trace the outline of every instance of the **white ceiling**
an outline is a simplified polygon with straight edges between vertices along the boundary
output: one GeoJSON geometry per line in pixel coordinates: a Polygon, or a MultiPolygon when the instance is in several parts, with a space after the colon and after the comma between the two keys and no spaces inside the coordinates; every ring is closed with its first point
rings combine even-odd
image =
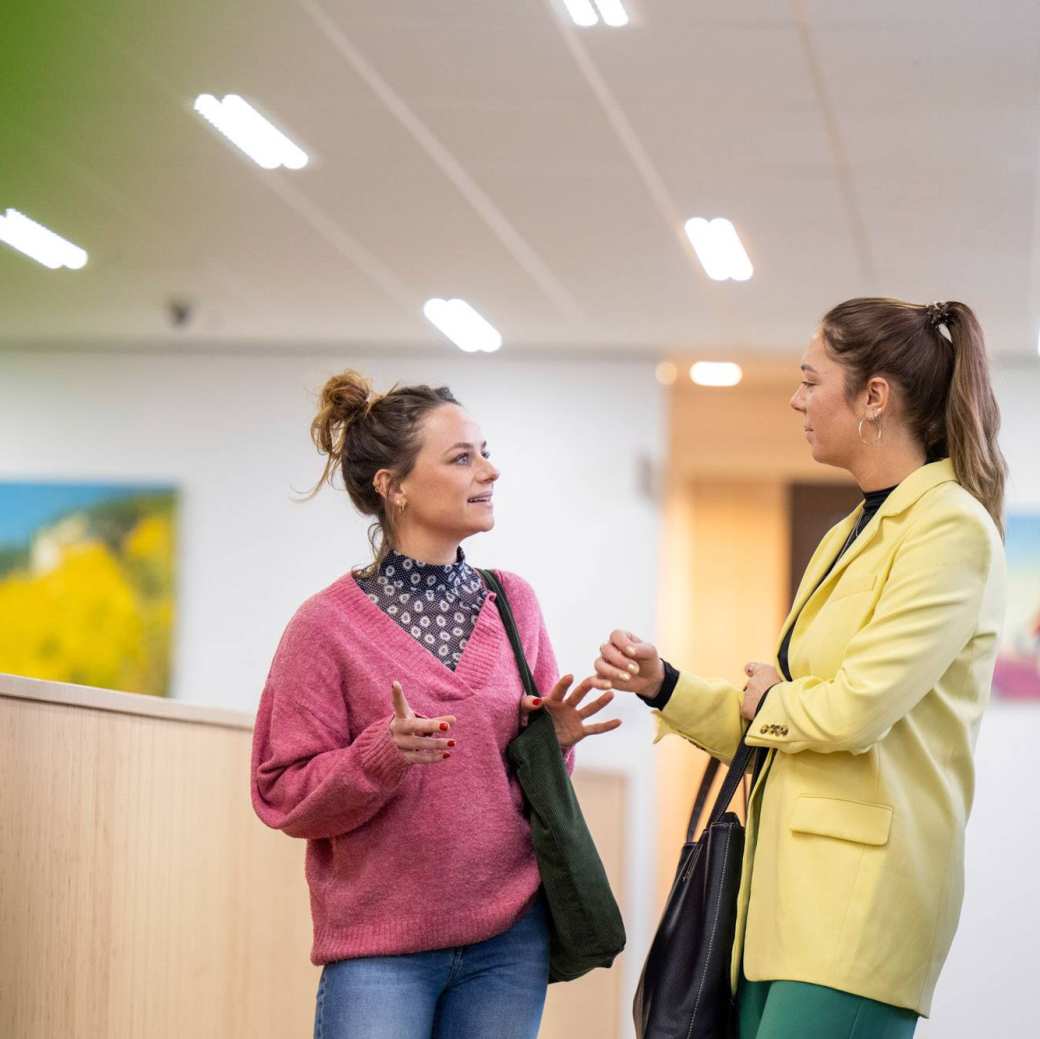
{"type": "Polygon", "coordinates": [[[0,209],[17,208],[90,251],[84,270],[51,272],[0,245],[0,338],[9,343],[50,341],[164,344],[173,339],[448,347],[420,314],[429,296],[464,296],[503,332],[507,348],[741,352],[798,349],[825,308],[853,294],[962,299],[978,309],[995,354],[1035,356],[1040,303],[1037,219],[1040,146],[1040,5],[1034,0],[791,0],[625,0],[635,22],[629,29],[576,30],[553,0],[179,0],[175,3],[109,0],[103,5],[37,0],[0,15],[7,87],[0,114],[0,209]],[[192,113],[193,98],[236,91],[255,103],[309,152],[313,162],[301,172],[261,171],[192,113]],[[696,215],[732,218],[757,269],[749,283],[713,283],[704,275],[681,233],[682,221],[696,215]],[[164,304],[173,297],[193,302],[189,326],[171,331],[164,304]]]}

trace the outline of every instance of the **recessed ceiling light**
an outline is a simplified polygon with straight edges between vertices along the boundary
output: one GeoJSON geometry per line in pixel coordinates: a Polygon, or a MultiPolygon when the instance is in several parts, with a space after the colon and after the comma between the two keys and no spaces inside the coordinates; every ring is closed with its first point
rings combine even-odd
{"type": "Polygon", "coordinates": [[[502,346],[502,336],[489,322],[464,300],[456,299],[447,300],[436,298],[426,302],[423,311],[428,320],[461,349],[466,352],[495,352],[502,346]]]}
{"type": "Polygon", "coordinates": [[[580,27],[590,27],[599,23],[601,17],[605,24],[611,27],[623,27],[629,23],[629,17],[623,5],[622,0],[562,0],[573,22],[580,27]]]}
{"type": "Polygon", "coordinates": [[[675,383],[677,376],[677,369],[675,364],[669,361],[662,361],[656,366],[655,375],[658,382],[662,385],[669,386],[675,383]]]}
{"type": "Polygon", "coordinates": [[[9,208],[4,216],[0,217],[0,239],[16,249],[50,269],[65,267],[71,269],[80,269],[86,264],[88,257],[86,251],[63,238],[14,209],[9,208]]]}
{"type": "Polygon", "coordinates": [[[194,109],[259,165],[267,170],[283,166],[294,171],[303,168],[309,160],[305,152],[237,94],[227,94],[221,101],[209,94],[201,94],[195,100],[194,109]]]}
{"type": "Polygon", "coordinates": [[[696,384],[709,387],[730,387],[739,384],[742,379],[742,370],[739,365],[731,362],[695,362],[690,369],[690,378],[696,384]]]}
{"type": "Polygon", "coordinates": [[[714,280],[722,281],[730,279],[737,281],[747,281],[753,276],[753,267],[732,223],[727,219],[721,217],[709,220],[697,216],[687,221],[684,228],[708,276],[714,280]]]}

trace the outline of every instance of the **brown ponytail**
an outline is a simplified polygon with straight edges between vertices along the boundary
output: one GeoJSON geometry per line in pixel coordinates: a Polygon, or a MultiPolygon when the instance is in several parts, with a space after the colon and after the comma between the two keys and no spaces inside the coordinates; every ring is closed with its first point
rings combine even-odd
{"type": "Polygon", "coordinates": [[[954,359],[953,372],[946,403],[945,422],[947,446],[959,482],[985,506],[1003,535],[1004,531],[1003,510],[1007,465],[997,441],[1001,418],[999,408],[991,385],[983,333],[975,314],[963,303],[955,301],[945,304],[950,318],[947,324],[952,340],[954,359]]]}
{"type": "Polygon", "coordinates": [[[374,476],[382,469],[389,469],[399,481],[412,471],[422,445],[422,422],[431,411],[445,404],[459,404],[447,387],[432,388],[425,385],[394,387],[385,396],[375,392],[369,380],[356,371],[348,370],[328,379],[321,392],[318,411],[311,424],[311,437],[319,452],[327,456],[323,472],[317,483],[302,500],[312,499],[326,482],[332,487],[335,474],[339,470],[352,503],[361,514],[376,517],[368,532],[375,560],[372,567],[379,568],[393,544],[393,516],[388,504],[374,487],[374,476]]]}
{"type": "Polygon", "coordinates": [[[960,301],[919,305],[886,298],[856,298],[838,305],[825,315],[820,326],[827,349],[846,369],[846,394],[850,399],[857,395],[874,375],[884,375],[897,384],[902,393],[907,423],[923,445],[929,461],[949,456],[959,482],[986,508],[1003,536],[1003,505],[1007,466],[997,442],[1001,414],[992,390],[982,330],[972,310],[960,301]]]}

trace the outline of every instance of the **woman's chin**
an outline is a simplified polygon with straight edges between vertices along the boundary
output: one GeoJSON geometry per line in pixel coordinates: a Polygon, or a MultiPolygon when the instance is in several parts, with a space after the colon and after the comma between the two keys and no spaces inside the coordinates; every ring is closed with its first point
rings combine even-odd
{"type": "Polygon", "coordinates": [[[494,528],[495,524],[494,514],[489,513],[487,517],[480,521],[474,522],[470,522],[463,537],[469,537],[476,534],[489,532],[494,528]]]}

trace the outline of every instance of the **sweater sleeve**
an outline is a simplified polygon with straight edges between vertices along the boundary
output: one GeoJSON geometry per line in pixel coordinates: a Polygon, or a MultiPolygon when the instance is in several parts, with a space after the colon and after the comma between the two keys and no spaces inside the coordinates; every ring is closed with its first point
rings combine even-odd
{"type": "Polygon", "coordinates": [[[864,753],[882,739],[938,682],[971,639],[977,623],[993,554],[990,538],[982,524],[954,514],[910,534],[897,553],[872,619],[849,642],[841,667],[833,679],[805,676],[773,686],[748,734],[747,742],[792,754],[803,751],[864,753]]]}
{"type": "Polygon", "coordinates": [[[393,743],[388,730],[393,713],[388,704],[387,716],[352,734],[343,674],[317,621],[310,617],[305,606],[292,620],[277,650],[260,702],[254,730],[252,754],[252,801],[256,813],[265,824],[295,837],[314,839],[330,838],[362,826],[392,797],[410,767],[393,743]]]}

